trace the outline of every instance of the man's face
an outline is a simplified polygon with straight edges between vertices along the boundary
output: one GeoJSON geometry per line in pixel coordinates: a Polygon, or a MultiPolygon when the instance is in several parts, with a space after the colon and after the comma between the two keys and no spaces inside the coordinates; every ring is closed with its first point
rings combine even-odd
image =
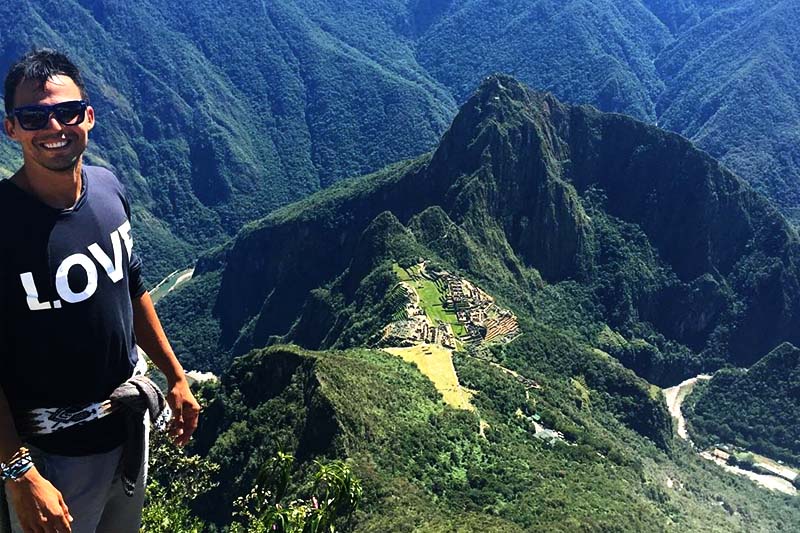
{"type": "MultiPolygon", "coordinates": [[[[80,159],[88,144],[88,134],[94,125],[94,111],[90,105],[86,111],[86,117],[82,123],[74,125],[63,125],[51,116],[46,127],[40,130],[29,131],[22,128],[15,117],[6,117],[4,121],[5,130],[9,137],[21,144],[26,167],[38,167],[54,171],[71,171],[80,159]]],[[[82,99],[80,90],[71,78],[61,75],[57,75],[50,78],[42,88],[37,82],[25,80],[17,86],[14,99],[15,108],[32,105],[51,105],[62,102],[82,99]]]]}

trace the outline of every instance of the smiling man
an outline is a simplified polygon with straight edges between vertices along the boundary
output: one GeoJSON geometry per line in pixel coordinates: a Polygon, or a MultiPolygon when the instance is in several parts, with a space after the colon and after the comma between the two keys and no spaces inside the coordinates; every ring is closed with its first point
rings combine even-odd
{"type": "Polygon", "coordinates": [[[45,49],[29,52],[9,69],[5,82],[5,132],[22,147],[23,165],[13,176],[0,182],[0,359],[0,465],[13,532],[134,532],[139,530],[143,502],[146,448],[145,412],[154,423],[168,414],[161,392],[141,373],[137,342],[167,377],[169,388],[166,400],[172,411],[171,431],[178,444],[185,444],[196,427],[199,410],[182,369],[167,341],[141,277],[141,263],[133,248],[129,208],[122,185],[110,171],[81,162],[96,118],[79,71],[64,54],[45,49]]]}

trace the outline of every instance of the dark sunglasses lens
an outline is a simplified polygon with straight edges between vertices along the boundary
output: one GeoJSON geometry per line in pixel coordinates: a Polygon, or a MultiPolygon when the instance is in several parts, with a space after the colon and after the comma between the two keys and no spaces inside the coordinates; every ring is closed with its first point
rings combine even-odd
{"type": "Polygon", "coordinates": [[[16,114],[20,124],[23,129],[31,130],[42,129],[47,123],[49,119],[49,113],[45,110],[30,109],[28,110],[22,110],[16,114]]]}
{"type": "Polygon", "coordinates": [[[85,109],[84,105],[80,102],[67,102],[65,103],[56,105],[53,109],[57,120],[62,124],[67,125],[75,125],[83,122],[85,109]]]}

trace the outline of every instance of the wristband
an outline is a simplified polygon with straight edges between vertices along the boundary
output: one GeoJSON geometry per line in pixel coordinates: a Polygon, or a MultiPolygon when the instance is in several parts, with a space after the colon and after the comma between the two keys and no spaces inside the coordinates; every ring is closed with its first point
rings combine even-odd
{"type": "Polygon", "coordinates": [[[16,480],[21,477],[34,466],[33,461],[27,448],[22,447],[11,458],[8,463],[0,463],[0,477],[3,481],[16,480]]]}

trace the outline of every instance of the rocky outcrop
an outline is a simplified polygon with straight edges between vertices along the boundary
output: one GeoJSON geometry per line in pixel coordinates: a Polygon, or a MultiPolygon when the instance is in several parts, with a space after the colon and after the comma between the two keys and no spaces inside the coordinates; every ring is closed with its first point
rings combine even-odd
{"type": "Polygon", "coordinates": [[[319,310],[322,300],[308,299],[311,292],[340,280],[340,288],[351,294],[375,264],[425,248],[479,279],[496,279],[519,294],[530,293],[543,283],[569,280],[592,287],[599,275],[609,278],[595,297],[618,321],[645,320],[662,335],[695,351],[729,355],[734,362],[747,364],[783,340],[800,343],[800,249],[797,233],[760,194],[685,139],[621,115],[601,113],[590,107],[564,105],[550,95],[532,92],[508,76],[487,77],[477,92],[466,102],[433,153],[336,186],[246,227],[230,246],[205,263],[223,265],[222,280],[214,311],[221,323],[221,347],[239,353],[285,337],[307,305],[319,310]],[[644,255],[619,262],[635,233],[634,247],[644,255]]]}

